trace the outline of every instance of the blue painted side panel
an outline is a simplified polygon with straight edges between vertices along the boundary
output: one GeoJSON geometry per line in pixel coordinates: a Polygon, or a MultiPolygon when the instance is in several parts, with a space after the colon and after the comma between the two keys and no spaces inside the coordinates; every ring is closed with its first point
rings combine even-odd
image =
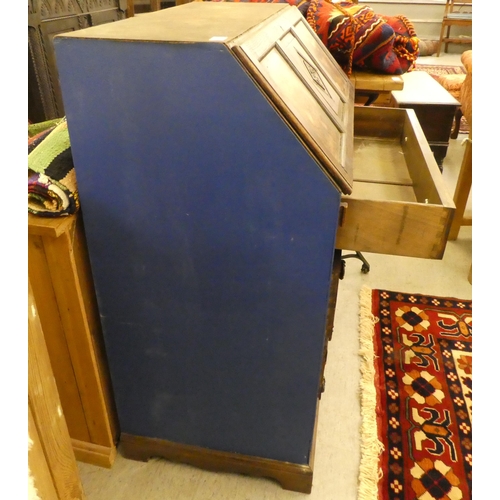
{"type": "Polygon", "coordinates": [[[69,126],[90,256],[122,432],[302,464],[308,463],[314,424],[340,194],[226,48],[217,44],[160,44],[62,38],[55,43],[63,95],[69,126]]]}

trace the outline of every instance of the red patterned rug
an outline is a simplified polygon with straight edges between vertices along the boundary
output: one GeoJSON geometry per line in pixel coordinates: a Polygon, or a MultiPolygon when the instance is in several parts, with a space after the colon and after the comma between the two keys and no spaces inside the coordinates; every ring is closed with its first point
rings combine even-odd
{"type": "Polygon", "coordinates": [[[428,73],[435,78],[442,75],[451,74],[466,74],[465,69],[461,66],[453,66],[449,65],[445,66],[438,65],[416,64],[414,71],[424,71],[428,73]]]}
{"type": "Polygon", "coordinates": [[[472,301],[371,289],[364,287],[360,297],[360,334],[362,365],[362,450],[359,499],[366,500],[470,500],[472,496],[472,301]]]}

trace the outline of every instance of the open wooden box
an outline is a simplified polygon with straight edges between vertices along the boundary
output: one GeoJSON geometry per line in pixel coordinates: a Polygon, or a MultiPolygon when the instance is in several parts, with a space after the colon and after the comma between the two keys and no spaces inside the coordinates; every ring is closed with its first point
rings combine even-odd
{"type": "Polygon", "coordinates": [[[337,234],[337,247],[341,249],[435,259],[442,258],[454,210],[454,204],[444,185],[442,176],[413,110],[370,107],[355,107],[354,124],[353,192],[342,197],[343,207],[340,224],[337,234]]]}

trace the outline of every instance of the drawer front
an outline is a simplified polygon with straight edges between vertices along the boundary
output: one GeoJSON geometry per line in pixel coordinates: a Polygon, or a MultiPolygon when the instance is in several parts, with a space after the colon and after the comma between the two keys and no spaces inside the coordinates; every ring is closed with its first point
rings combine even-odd
{"type": "Polygon", "coordinates": [[[355,140],[354,153],[354,185],[352,194],[341,197],[345,206],[337,235],[336,248],[350,250],[424,258],[439,259],[443,256],[454,211],[454,204],[444,185],[440,171],[413,110],[382,108],[356,107],[354,119],[355,140]]]}
{"type": "Polygon", "coordinates": [[[431,207],[416,203],[395,202],[391,201],[349,199],[344,201],[348,203],[343,220],[343,224],[337,234],[337,248],[377,253],[415,257],[439,259],[443,256],[451,219],[451,210],[441,207],[431,207]]]}

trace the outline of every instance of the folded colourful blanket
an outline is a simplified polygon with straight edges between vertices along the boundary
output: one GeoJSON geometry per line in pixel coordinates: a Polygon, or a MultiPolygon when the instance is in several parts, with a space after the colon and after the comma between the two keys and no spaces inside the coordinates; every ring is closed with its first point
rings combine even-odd
{"type": "Polygon", "coordinates": [[[347,75],[355,68],[387,74],[402,74],[413,69],[419,53],[419,42],[412,24],[405,16],[385,16],[376,14],[373,9],[366,5],[355,4],[351,2],[332,2],[332,0],[211,0],[216,2],[225,1],[259,3],[287,3],[298,8],[309,24],[347,75]]]}
{"type": "Polygon", "coordinates": [[[69,136],[66,119],[62,118],[28,126],[28,212],[45,217],[54,217],[70,215],[78,211],[79,205],[76,176],[72,156],[69,136]]]}
{"type": "Polygon", "coordinates": [[[349,76],[354,68],[389,74],[402,74],[413,69],[418,55],[418,40],[412,25],[408,19],[403,16],[393,17],[378,15],[369,6],[344,2],[332,3],[327,0],[311,0],[307,15],[307,20],[342,68],[349,76]]]}

